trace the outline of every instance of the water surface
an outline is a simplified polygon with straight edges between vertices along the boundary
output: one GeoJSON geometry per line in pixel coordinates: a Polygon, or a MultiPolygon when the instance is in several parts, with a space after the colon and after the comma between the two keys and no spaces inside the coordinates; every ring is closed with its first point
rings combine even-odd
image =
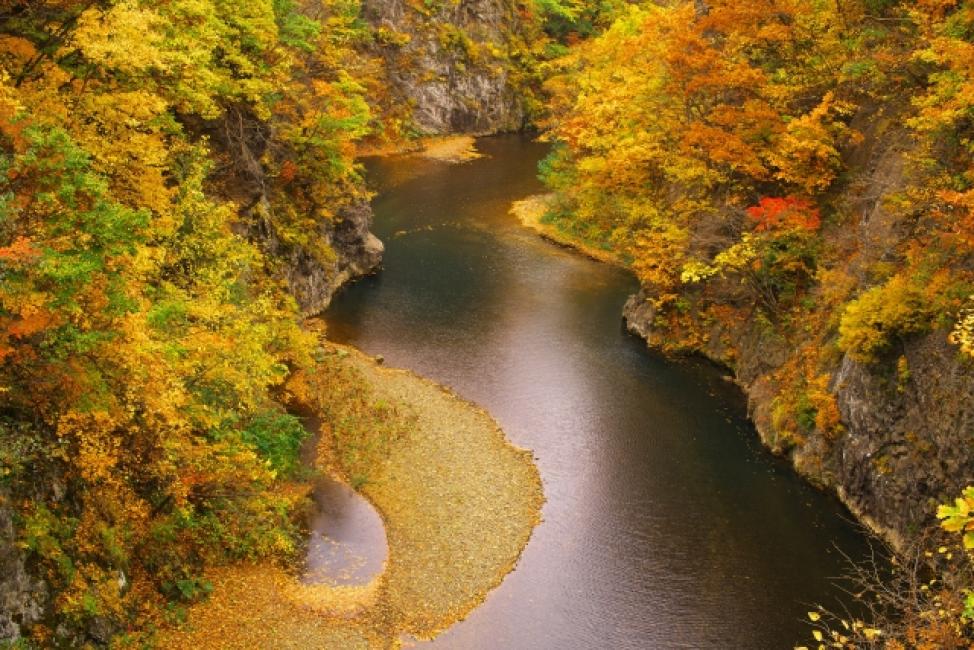
{"type": "Polygon", "coordinates": [[[384,524],[379,514],[367,500],[349,486],[329,476],[317,478],[312,494],[314,507],[309,522],[309,535],[302,581],[311,584],[327,584],[335,586],[366,585],[383,570],[388,553],[384,524]]]}
{"type": "MultiPolygon", "coordinates": [[[[334,586],[366,585],[383,571],[388,555],[388,550],[384,522],[372,504],[350,486],[323,472],[313,480],[312,507],[307,522],[309,531],[301,580],[307,584],[328,584],[334,586]]],[[[305,427],[313,434],[302,444],[301,454],[303,463],[309,467],[316,466],[322,421],[318,416],[308,411],[297,413],[303,418],[305,427]]]]}
{"type": "Polygon", "coordinates": [[[479,141],[487,158],[457,167],[413,158],[371,162],[368,176],[377,190],[375,231],[387,244],[384,272],[341,293],[328,314],[330,337],[385,357],[389,365],[408,368],[450,387],[489,410],[516,444],[534,449],[547,497],[543,518],[517,568],[480,608],[429,645],[465,649],[670,648],[789,648],[810,634],[803,620],[810,603],[834,604],[837,591],[829,578],[841,573],[845,562],[832,544],[855,556],[864,545],[836,501],[810,488],[762,448],[745,416],[742,395],[711,366],[663,360],[622,329],[621,305],[637,286],[626,272],[573,255],[524,231],[507,213],[511,201],[539,191],[535,167],[545,148],[513,135],[479,141]]]}

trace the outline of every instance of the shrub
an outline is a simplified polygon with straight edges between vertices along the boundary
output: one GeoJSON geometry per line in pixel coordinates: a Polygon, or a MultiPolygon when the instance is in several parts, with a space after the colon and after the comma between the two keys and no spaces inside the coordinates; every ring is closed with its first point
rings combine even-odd
{"type": "Polygon", "coordinates": [[[254,449],[271,467],[279,476],[288,477],[293,476],[300,465],[299,453],[302,442],[308,437],[309,433],[297,417],[284,413],[271,411],[256,415],[241,433],[242,439],[254,449]]]}
{"type": "Polygon", "coordinates": [[[904,276],[896,276],[884,285],[871,288],[846,306],[839,325],[839,345],[851,358],[864,363],[873,363],[891,346],[895,338],[924,332],[930,328],[932,321],[932,308],[904,276]]]}

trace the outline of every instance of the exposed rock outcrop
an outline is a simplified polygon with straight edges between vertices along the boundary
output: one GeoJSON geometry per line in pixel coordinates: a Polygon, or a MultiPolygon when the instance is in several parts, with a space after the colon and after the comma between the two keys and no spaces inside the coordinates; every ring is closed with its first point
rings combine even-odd
{"type": "Polygon", "coordinates": [[[43,581],[29,571],[27,564],[27,557],[19,545],[19,536],[13,520],[13,510],[6,505],[9,495],[0,491],[0,646],[5,642],[12,642],[20,638],[23,629],[43,618],[48,598],[47,588],[43,581]]]}
{"type": "Polygon", "coordinates": [[[937,504],[949,501],[974,480],[974,459],[970,453],[974,429],[974,375],[955,347],[948,344],[946,332],[939,331],[905,344],[903,356],[907,359],[909,378],[899,382],[890,368],[870,368],[845,357],[834,377],[834,390],[848,432],[836,444],[829,468],[840,495],[853,511],[897,544],[928,521],[937,504]]]}
{"type": "Polygon", "coordinates": [[[317,314],[327,308],[337,290],[350,281],[373,272],[380,266],[384,249],[382,242],[369,230],[372,219],[372,209],[366,201],[358,201],[339,209],[336,221],[322,223],[318,234],[321,242],[334,253],[330,259],[314,254],[308,249],[283,242],[275,230],[267,202],[262,199],[252,216],[251,236],[262,245],[270,257],[278,264],[291,292],[304,312],[308,314],[317,314]]]}
{"type": "MultiPolygon", "coordinates": [[[[814,482],[835,491],[861,521],[897,547],[902,547],[912,535],[930,523],[937,504],[949,501],[967,485],[974,484],[974,455],[970,454],[974,430],[974,373],[941,330],[904,343],[903,352],[909,368],[909,379],[898,380],[893,361],[865,366],[845,355],[832,373],[831,388],[841,413],[845,434],[831,443],[814,434],[804,444],[788,451],[795,468],[814,482]]],[[[779,439],[771,418],[778,389],[772,374],[787,357],[773,345],[762,344],[760,333],[741,328],[729,332],[738,351],[746,351],[731,363],[720,345],[707,345],[700,350],[707,357],[733,367],[737,380],[747,395],[751,417],[763,442],[771,449],[779,449],[779,439]]],[[[666,335],[654,327],[655,312],[644,294],[634,295],[626,305],[624,315],[628,330],[656,347],[666,335]]]]}
{"type": "Polygon", "coordinates": [[[426,135],[438,135],[464,133],[483,134],[515,130],[524,126],[524,111],[511,82],[511,65],[508,58],[510,36],[518,23],[510,0],[443,0],[425,3],[422,10],[405,0],[365,0],[363,7],[365,17],[374,26],[377,37],[377,52],[385,63],[393,104],[409,105],[414,128],[426,135]]]}

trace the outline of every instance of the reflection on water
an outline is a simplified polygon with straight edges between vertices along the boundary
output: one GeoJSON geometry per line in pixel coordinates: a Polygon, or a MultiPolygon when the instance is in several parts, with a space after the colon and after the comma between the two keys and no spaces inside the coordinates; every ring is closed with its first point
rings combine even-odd
{"type": "Polygon", "coordinates": [[[741,395],[710,366],[661,360],[623,330],[620,315],[625,298],[637,288],[629,274],[561,250],[522,230],[507,213],[510,203],[540,190],[534,170],[544,148],[514,136],[480,140],[488,158],[456,167],[419,159],[375,161],[369,171],[376,190],[376,231],[388,246],[384,272],[343,292],[329,313],[330,336],[446,384],[489,410],[516,444],[534,449],[548,498],[543,518],[516,571],[470,617],[430,644],[444,648],[788,648],[809,634],[802,620],[810,603],[833,604],[836,591],[829,578],[842,572],[843,560],[832,544],[855,556],[864,545],[834,501],[807,486],[761,448],[745,416],[741,395]]]}
{"type": "MultiPolygon", "coordinates": [[[[369,501],[349,486],[327,474],[323,473],[315,478],[312,494],[313,507],[308,520],[309,536],[305,554],[304,571],[300,579],[307,584],[327,584],[335,586],[347,586],[366,585],[383,570],[388,554],[388,548],[384,524],[379,514],[369,501]]],[[[313,434],[302,444],[301,455],[303,463],[308,467],[319,466],[318,453],[322,420],[311,411],[300,411],[306,429],[313,434]]]]}
{"type": "Polygon", "coordinates": [[[384,527],[380,516],[370,503],[348,486],[330,477],[325,476],[318,479],[313,493],[314,511],[310,520],[310,536],[307,550],[303,582],[315,584],[323,583],[338,586],[367,584],[381,572],[388,553],[384,527]]]}

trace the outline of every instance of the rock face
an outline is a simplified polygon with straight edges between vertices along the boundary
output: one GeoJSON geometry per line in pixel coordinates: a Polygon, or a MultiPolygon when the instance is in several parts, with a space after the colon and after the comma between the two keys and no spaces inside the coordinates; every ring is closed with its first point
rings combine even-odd
{"type": "Polygon", "coordinates": [[[45,584],[28,570],[25,553],[18,546],[19,538],[14,524],[12,510],[2,504],[6,503],[6,495],[0,493],[0,646],[5,642],[12,642],[20,638],[22,629],[43,618],[48,598],[45,584]]]}
{"type": "Polygon", "coordinates": [[[974,460],[970,452],[974,429],[974,377],[953,346],[948,344],[946,332],[936,332],[906,344],[905,352],[911,376],[903,383],[890,378],[896,374],[879,372],[845,357],[834,377],[834,389],[848,433],[838,441],[831,464],[835,485],[850,508],[898,544],[929,519],[937,504],[949,501],[974,480],[974,460]]]}
{"type": "Polygon", "coordinates": [[[322,242],[334,251],[333,259],[325,260],[300,247],[283,243],[278,236],[270,219],[266,201],[262,201],[258,210],[254,210],[250,235],[264,247],[269,256],[278,263],[292,293],[305,314],[318,314],[327,308],[337,290],[350,281],[373,272],[379,268],[384,250],[382,242],[369,231],[372,219],[372,209],[366,201],[358,201],[340,209],[336,221],[321,224],[319,234],[322,242]]]}
{"type": "MultiPolygon", "coordinates": [[[[800,444],[787,452],[796,468],[816,483],[834,490],[860,520],[899,548],[914,534],[932,523],[936,505],[950,501],[967,485],[974,484],[974,376],[970,365],[948,341],[948,332],[936,331],[899,340],[896,349],[872,364],[862,364],[847,355],[836,358],[829,370],[829,392],[834,396],[845,432],[833,441],[816,429],[800,444]],[[896,365],[901,356],[909,373],[903,374],[896,365]]],[[[867,141],[848,156],[848,164],[859,176],[840,199],[848,213],[861,215],[857,223],[836,236],[846,238],[850,252],[842,270],[857,281],[859,292],[871,286],[868,269],[880,263],[895,263],[898,248],[910,231],[909,215],[901,215],[887,208],[883,198],[903,185],[910,144],[903,131],[892,126],[884,130],[867,130],[867,141]]],[[[780,390],[774,373],[796,357],[796,343],[770,331],[766,324],[745,320],[733,324],[716,324],[697,351],[731,368],[748,397],[750,414],[765,445],[783,452],[772,416],[780,390]]],[[[629,330],[654,346],[663,346],[669,334],[656,324],[657,314],[643,292],[628,301],[624,316],[629,330]]],[[[720,300],[732,301],[730,290],[721,289],[720,300]]]]}
{"type": "MultiPolygon", "coordinates": [[[[909,380],[897,381],[894,360],[866,366],[845,355],[831,374],[831,388],[840,410],[846,433],[831,444],[813,435],[804,445],[788,452],[796,469],[816,483],[835,491],[861,521],[896,547],[902,548],[913,534],[930,524],[937,504],[949,501],[966,486],[974,483],[974,377],[967,361],[960,358],[955,347],[947,343],[947,332],[937,331],[905,343],[903,353],[910,369],[909,380]]],[[[787,358],[787,354],[763,343],[761,335],[741,327],[729,333],[740,356],[733,366],[737,380],[747,394],[751,416],[764,444],[775,450],[779,443],[771,416],[777,391],[772,374],[787,358]]],[[[630,298],[623,313],[629,331],[656,346],[664,335],[654,329],[654,311],[643,293],[630,298]]],[[[727,364],[725,350],[717,344],[701,350],[708,358],[727,364]]]]}
{"type": "Polygon", "coordinates": [[[423,3],[424,10],[405,0],[365,0],[362,12],[377,32],[377,53],[385,63],[392,103],[408,107],[414,127],[424,135],[465,134],[486,134],[520,129],[524,124],[524,111],[511,82],[511,66],[508,60],[509,38],[518,23],[510,0],[435,0],[423,3]]]}

